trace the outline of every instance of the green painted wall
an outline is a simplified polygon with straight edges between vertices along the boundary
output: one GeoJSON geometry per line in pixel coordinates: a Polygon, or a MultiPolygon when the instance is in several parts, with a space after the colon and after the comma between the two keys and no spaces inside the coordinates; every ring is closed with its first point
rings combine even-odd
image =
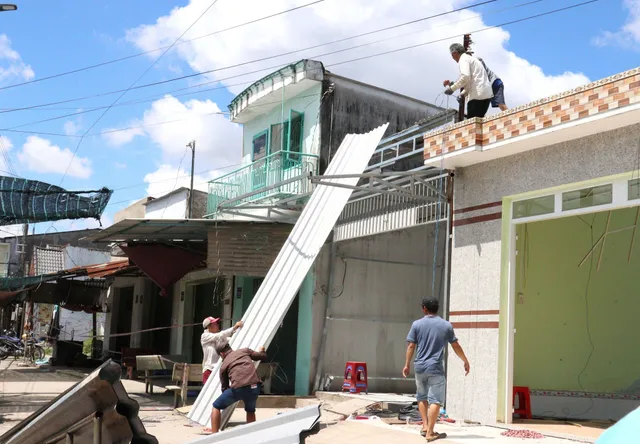
{"type": "Polygon", "coordinates": [[[313,327],[312,316],[312,308],[314,288],[314,277],[313,272],[309,272],[303,282],[299,291],[298,320],[297,337],[296,371],[295,392],[295,396],[308,396],[310,392],[310,385],[311,351],[313,327]]]}
{"type": "Polygon", "coordinates": [[[570,390],[604,393],[640,393],[640,355],[637,351],[640,332],[640,236],[638,232],[629,260],[633,229],[607,235],[603,250],[601,242],[593,251],[593,264],[589,258],[581,267],[577,266],[605,231],[609,214],[609,231],[634,226],[638,213],[638,209],[622,209],[610,213],[606,212],[521,225],[517,227],[517,244],[514,384],[537,389],[570,390]],[[600,270],[597,264],[602,251],[600,270]]]}

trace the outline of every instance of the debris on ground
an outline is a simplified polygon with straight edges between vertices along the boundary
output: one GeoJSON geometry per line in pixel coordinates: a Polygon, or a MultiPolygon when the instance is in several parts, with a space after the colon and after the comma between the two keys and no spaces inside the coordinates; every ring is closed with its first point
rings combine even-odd
{"type": "Polygon", "coordinates": [[[527,439],[542,439],[546,437],[542,434],[531,430],[521,429],[523,430],[508,430],[501,433],[501,436],[516,438],[527,439]]]}

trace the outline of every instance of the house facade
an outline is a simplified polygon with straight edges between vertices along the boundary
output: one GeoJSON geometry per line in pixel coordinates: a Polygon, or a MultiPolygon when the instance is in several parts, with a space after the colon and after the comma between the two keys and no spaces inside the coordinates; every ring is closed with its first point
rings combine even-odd
{"type": "Polygon", "coordinates": [[[530,390],[533,415],[569,418],[618,419],[640,405],[639,359],[636,353],[628,353],[640,332],[635,314],[640,309],[638,275],[640,264],[636,230],[640,208],[640,69],[635,69],[483,119],[472,119],[425,133],[424,164],[441,166],[454,172],[453,222],[449,316],[471,362],[471,373],[465,377],[459,359],[451,353],[448,359],[447,411],[452,417],[485,423],[512,421],[513,387],[526,387],[530,390]]]}
{"type": "MultiPolygon", "coordinates": [[[[388,122],[389,130],[373,155],[357,189],[301,287],[267,352],[278,373],[272,378],[271,389],[275,393],[307,395],[317,388],[334,388],[348,359],[368,362],[371,391],[412,391],[411,382],[399,377],[397,361],[403,359],[406,334],[412,321],[420,315],[420,302],[426,294],[444,295],[448,284],[446,252],[448,247],[450,178],[437,169],[423,166],[424,132],[453,121],[456,112],[327,72],[319,61],[302,60],[264,77],[236,97],[229,106],[232,121],[243,124],[243,168],[210,181],[205,219],[149,218],[124,220],[91,237],[95,242],[113,242],[126,247],[154,248],[180,245],[176,251],[204,254],[205,263],[193,267],[162,291],[133,285],[133,316],[138,318],[131,326],[108,322],[112,331],[126,331],[171,325],[168,352],[196,363],[201,359],[200,324],[206,316],[222,317],[224,327],[242,318],[327,165],[347,134],[367,132],[388,122]],[[171,319],[161,325],[144,319],[154,303],[147,297],[171,301],[171,319]],[[135,305],[143,291],[145,295],[138,311],[135,305]]],[[[131,346],[158,345],[157,341],[137,333],[131,337],[131,346]]],[[[159,267],[158,263],[144,271],[152,275],[159,267]]],[[[130,256],[143,271],[145,264],[130,256]]],[[[161,199],[156,199],[146,204],[147,210],[161,199]]]]}
{"type": "Polygon", "coordinates": [[[387,132],[364,174],[378,175],[397,171],[407,175],[397,178],[396,189],[410,189],[411,173],[425,180],[425,189],[408,196],[392,197],[388,190],[379,192],[363,177],[363,186],[345,210],[334,232],[307,276],[268,350],[270,357],[279,364],[280,380],[288,382],[274,385],[279,392],[306,395],[319,388],[336,388],[347,360],[362,360],[369,364],[371,390],[399,391],[412,389],[398,374],[396,361],[404,354],[404,340],[411,322],[419,316],[421,298],[430,293],[444,294],[445,251],[447,224],[446,178],[435,169],[423,167],[423,131],[453,121],[455,113],[424,102],[330,73],[317,61],[303,60],[264,77],[237,96],[229,106],[232,121],[243,125],[243,167],[210,182],[208,217],[222,223],[210,229],[207,256],[207,268],[226,283],[224,306],[232,306],[232,321],[239,320],[247,309],[314,187],[313,178],[321,175],[347,134],[368,132],[382,124],[389,123],[387,132]],[[439,184],[442,198],[435,202],[439,184]],[[251,221],[251,228],[241,226],[251,221]]]}

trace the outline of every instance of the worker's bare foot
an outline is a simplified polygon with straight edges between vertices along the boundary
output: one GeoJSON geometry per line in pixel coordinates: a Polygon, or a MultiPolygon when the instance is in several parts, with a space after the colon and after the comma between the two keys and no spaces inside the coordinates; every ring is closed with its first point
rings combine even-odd
{"type": "Polygon", "coordinates": [[[439,439],[443,439],[447,437],[446,433],[438,433],[434,432],[433,435],[427,436],[426,438],[427,442],[431,442],[435,441],[439,439]]]}
{"type": "Polygon", "coordinates": [[[202,434],[208,435],[213,434],[213,430],[210,428],[203,428],[202,430],[202,434]]]}

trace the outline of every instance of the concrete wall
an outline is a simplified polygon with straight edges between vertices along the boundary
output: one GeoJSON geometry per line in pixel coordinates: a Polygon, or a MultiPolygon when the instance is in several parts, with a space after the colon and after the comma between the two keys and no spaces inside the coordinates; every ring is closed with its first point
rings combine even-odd
{"type": "Polygon", "coordinates": [[[456,170],[454,185],[454,210],[467,210],[456,219],[477,218],[463,224],[454,221],[453,247],[452,251],[450,308],[451,320],[455,325],[464,321],[463,328],[457,328],[456,333],[471,362],[471,374],[465,378],[460,360],[453,354],[449,355],[448,363],[447,410],[452,417],[490,423],[497,421],[498,389],[499,332],[495,312],[500,309],[501,239],[500,203],[503,197],[616,174],[629,171],[636,165],[640,124],[630,127],[530,151],[509,157],[456,170]],[[475,322],[487,322],[484,328],[472,328],[475,322]],[[494,204],[490,208],[473,209],[475,205],[494,204]],[[469,311],[485,313],[469,316],[469,311]]]}
{"type": "MultiPolygon", "coordinates": [[[[290,110],[304,113],[303,130],[303,153],[318,154],[318,142],[320,134],[318,128],[318,114],[320,105],[321,89],[321,82],[316,85],[302,92],[297,96],[284,102],[284,108],[280,105],[276,106],[270,110],[265,109],[265,113],[243,125],[243,163],[248,164],[252,162],[252,158],[253,140],[254,136],[266,130],[269,130],[271,125],[281,123],[284,109],[284,120],[289,120],[290,110]]],[[[272,101],[276,102],[281,99],[275,93],[272,101]]]]}
{"type": "Polygon", "coordinates": [[[319,349],[321,341],[328,291],[330,304],[330,315],[322,373],[337,376],[331,389],[339,389],[346,361],[351,360],[363,361],[367,363],[370,379],[370,391],[411,393],[415,391],[415,385],[412,379],[402,380],[401,374],[406,352],[406,337],[413,321],[422,317],[421,300],[433,294],[431,289],[442,299],[445,244],[445,223],[440,222],[438,238],[435,285],[432,286],[435,233],[435,224],[432,224],[335,243],[335,255],[331,261],[331,249],[329,243],[325,246],[315,264],[315,288],[312,305],[313,316],[312,360],[311,379],[315,379],[319,349]],[[330,269],[334,273],[329,284],[330,269]]]}
{"type": "Polygon", "coordinates": [[[149,201],[153,199],[152,197],[146,197],[115,213],[114,218],[114,223],[117,223],[121,221],[126,219],[143,218],[145,217],[145,204],[149,201]]]}
{"type": "MultiPolygon", "coordinates": [[[[202,327],[198,325],[193,326],[187,324],[197,324],[203,321],[203,319],[196,319],[194,315],[195,306],[194,301],[195,296],[194,292],[195,286],[201,283],[210,282],[215,279],[215,271],[206,269],[196,271],[189,273],[174,285],[173,293],[171,323],[177,326],[171,329],[170,342],[170,348],[171,354],[180,355],[184,356],[190,363],[192,359],[191,352],[191,347],[193,334],[200,334],[202,331],[202,327]]],[[[227,328],[231,326],[232,322],[232,304],[231,297],[233,289],[233,280],[230,276],[225,282],[225,298],[230,301],[223,306],[223,320],[222,324],[223,328],[227,328]]]]}
{"type": "MultiPolygon", "coordinates": [[[[83,238],[96,233],[101,229],[88,229],[86,230],[81,230],[62,232],[51,232],[44,234],[30,235],[27,237],[26,256],[26,261],[27,265],[31,262],[34,246],[63,246],[68,245],[96,249],[97,245],[90,241],[83,238]]],[[[16,251],[16,244],[20,244],[23,242],[21,237],[11,237],[1,238],[2,241],[11,245],[10,249],[9,272],[9,276],[17,276],[19,271],[20,255],[16,251]]],[[[106,252],[108,247],[103,247],[106,252]]]]}
{"type": "Polygon", "coordinates": [[[385,123],[390,123],[385,136],[390,135],[407,128],[427,117],[444,111],[428,103],[333,74],[327,74],[323,87],[323,94],[330,84],[334,84],[334,91],[326,96],[322,103],[320,117],[322,123],[321,136],[322,153],[321,158],[321,171],[322,173],[347,134],[368,132],[385,123]]]}
{"type": "Polygon", "coordinates": [[[107,251],[71,246],[67,246],[64,250],[64,269],[68,269],[76,267],[108,263],[111,259],[111,254],[107,251]]]}
{"type": "MultiPolygon", "coordinates": [[[[109,308],[105,321],[109,334],[126,333],[117,330],[118,320],[118,312],[119,306],[118,289],[128,287],[134,287],[133,300],[132,326],[131,331],[141,330],[149,327],[151,299],[151,297],[160,297],[158,293],[157,288],[149,279],[142,277],[133,278],[125,277],[117,277],[108,292],[107,299],[107,304],[109,308]]],[[[149,346],[147,336],[143,333],[132,334],[130,347],[144,347],[149,346]]],[[[111,338],[104,341],[103,351],[107,352],[108,350],[115,351],[115,338],[111,338]]]]}
{"type": "Polygon", "coordinates": [[[180,191],[154,200],[146,204],[146,212],[144,217],[150,219],[185,219],[187,212],[187,206],[189,190],[185,189],[180,191]]]}

